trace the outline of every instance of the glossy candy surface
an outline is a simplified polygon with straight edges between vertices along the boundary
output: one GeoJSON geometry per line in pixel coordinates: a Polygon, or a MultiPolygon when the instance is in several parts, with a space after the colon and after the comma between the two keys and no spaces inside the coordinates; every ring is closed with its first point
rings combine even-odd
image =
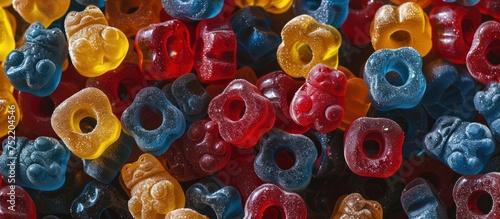
{"type": "Polygon", "coordinates": [[[457,208],[456,215],[457,219],[478,218],[498,218],[500,215],[500,204],[499,206],[500,194],[496,186],[500,183],[500,174],[496,172],[492,172],[484,175],[467,175],[459,178],[454,186],[453,195],[457,208]],[[488,212],[484,212],[479,209],[480,207],[478,201],[479,197],[489,195],[492,201],[492,205],[488,212]]]}
{"type": "Polygon", "coordinates": [[[482,84],[487,84],[490,82],[500,82],[500,73],[499,56],[498,52],[500,48],[500,23],[496,21],[486,21],[479,26],[474,35],[474,39],[466,59],[468,69],[472,77],[482,84]]]}
{"type": "Polygon", "coordinates": [[[135,35],[140,29],[146,27],[151,24],[160,22],[160,15],[161,5],[160,0],[149,0],[129,1],[111,0],[107,0],[102,2],[105,3],[105,12],[109,25],[117,28],[124,32],[127,37],[131,37],[135,35]]]}
{"type": "Polygon", "coordinates": [[[87,77],[95,77],[101,75],[110,70],[112,70],[119,66],[124,59],[129,47],[126,35],[119,29],[109,26],[104,14],[95,6],[91,5],[81,12],[71,12],[65,17],[64,26],[68,40],[69,46],[69,52],[72,63],[79,73],[87,77]]]}
{"type": "Polygon", "coordinates": [[[220,13],[222,9],[224,4],[224,0],[212,0],[190,1],[187,2],[182,0],[162,0],[162,4],[165,11],[172,17],[184,20],[191,21],[203,20],[215,17],[220,13]]]}
{"type": "Polygon", "coordinates": [[[286,12],[292,5],[294,1],[292,0],[256,0],[258,1],[252,0],[234,0],[234,1],[238,7],[242,8],[248,6],[258,6],[270,13],[276,14],[280,14],[286,12]]]}
{"type": "Polygon", "coordinates": [[[278,48],[276,56],[277,60],[283,71],[293,77],[301,77],[306,78],[312,69],[318,64],[322,64],[332,68],[337,68],[338,64],[338,52],[341,42],[341,34],[333,27],[319,22],[309,15],[300,15],[289,21],[283,28],[281,34],[283,41],[278,48]]]}
{"type": "Polygon", "coordinates": [[[383,211],[382,206],[378,202],[370,200],[365,200],[360,194],[356,193],[351,193],[353,194],[345,195],[338,199],[334,211],[334,215],[332,215],[331,219],[355,218],[364,219],[382,219],[383,211]]]}
{"type": "Polygon", "coordinates": [[[70,5],[71,0],[55,0],[48,4],[43,0],[12,0],[12,5],[14,9],[18,12],[21,17],[29,23],[40,22],[43,26],[47,27],[53,22],[59,18],[63,16],[68,9],[70,5]]]}
{"type": "Polygon", "coordinates": [[[403,208],[407,214],[409,218],[418,218],[439,219],[447,217],[446,213],[446,209],[440,200],[434,187],[426,180],[421,178],[417,178],[408,184],[401,195],[401,201],[403,208]]]}
{"type": "Polygon", "coordinates": [[[14,49],[15,49],[15,42],[14,35],[11,23],[10,23],[8,15],[4,9],[0,7],[0,47],[2,48],[0,51],[0,62],[3,62],[9,53],[14,49]]]}
{"type": "Polygon", "coordinates": [[[265,184],[258,187],[253,191],[245,205],[245,219],[251,219],[255,218],[259,219],[263,218],[263,215],[266,210],[271,207],[278,208],[284,218],[291,219],[303,219],[307,218],[307,208],[303,200],[298,194],[286,192],[282,190],[277,186],[272,184],[265,184]]]}
{"type": "Polygon", "coordinates": [[[482,170],[495,149],[495,145],[494,140],[490,131],[487,126],[474,122],[465,122],[456,117],[446,116],[441,116],[436,122],[433,128],[426,136],[424,140],[424,146],[426,151],[433,156],[447,165],[456,172],[462,174],[477,174],[482,170]]]}
{"type": "Polygon", "coordinates": [[[8,55],[5,61],[5,72],[9,80],[16,89],[24,92],[28,92],[37,96],[46,96],[54,92],[60,82],[63,64],[68,56],[68,46],[63,32],[57,28],[49,29],[45,29],[40,22],[34,22],[27,30],[24,36],[24,44],[18,49],[11,51],[8,55]]]}
{"type": "Polygon", "coordinates": [[[120,122],[113,113],[108,99],[103,92],[96,88],[85,88],[62,102],[54,111],[51,118],[51,122],[53,129],[73,154],[81,158],[88,159],[93,159],[97,158],[112,144],[119,138],[121,129],[120,122]]]}
{"type": "Polygon", "coordinates": [[[141,90],[137,95],[133,102],[123,113],[121,119],[122,124],[127,133],[133,136],[138,146],[143,152],[155,155],[159,155],[163,153],[169,148],[171,143],[176,139],[180,138],[184,132],[186,127],[186,123],[182,112],[171,103],[160,89],[152,87],[148,87],[141,90]],[[147,109],[148,109],[150,113],[142,112],[147,109]],[[160,118],[155,118],[155,115],[160,118]]]}
{"type": "Polygon", "coordinates": [[[344,34],[348,39],[351,44],[358,45],[363,45],[371,42],[370,33],[370,29],[371,23],[377,11],[380,7],[384,5],[382,0],[349,0],[349,10],[345,21],[341,27],[344,34]]]}
{"type": "Polygon", "coordinates": [[[37,214],[35,204],[30,196],[21,186],[9,185],[3,185],[0,189],[0,203],[2,203],[0,206],[0,215],[5,219],[37,219],[37,214]]]}
{"type": "Polygon", "coordinates": [[[181,208],[171,211],[165,215],[165,219],[183,219],[187,218],[192,219],[209,219],[208,217],[204,216],[193,210],[188,208],[181,208]]]}
{"type": "Polygon", "coordinates": [[[230,186],[225,186],[219,189],[213,188],[209,188],[210,186],[202,183],[198,183],[189,187],[186,192],[186,206],[212,218],[223,219],[238,218],[242,218],[243,214],[243,210],[240,196],[237,190],[230,186]],[[209,211],[204,208],[210,208],[216,215],[208,215],[209,211]]]}
{"type": "Polygon", "coordinates": [[[494,138],[498,141],[500,140],[500,113],[498,110],[500,106],[500,99],[498,98],[500,94],[500,84],[496,82],[490,82],[482,91],[478,91],[475,95],[474,100],[474,104],[476,109],[486,120],[488,124],[490,130],[494,138]]]}
{"type": "Polygon", "coordinates": [[[19,137],[14,140],[5,140],[2,145],[2,154],[0,157],[0,172],[7,181],[7,182],[27,188],[31,188],[42,191],[50,191],[58,189],[64,184],[66,168],[70,154],[69,150],[60,142],[56,139],[47,137],[39,137],[34,140],[29,140],[23,137],[19,137]]]}
{"type": "Polygon", "coordinates": [[[330,25],[334,27],[339,28],[343,24],[346,19],[348,15],[348,8],[349,0],[323,0],[319,1],[313,0],[294,0],[293,10],[296,15],[307,14],[311,16],[319,22],[330,25]]]}

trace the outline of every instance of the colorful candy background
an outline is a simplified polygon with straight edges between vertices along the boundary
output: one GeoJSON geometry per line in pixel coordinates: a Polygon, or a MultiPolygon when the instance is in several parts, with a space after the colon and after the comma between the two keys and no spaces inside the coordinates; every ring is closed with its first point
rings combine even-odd
{"type": "Polygon", "coordinates": [[[0,0],[0,136],[3,143],[0,158],[0,219],[29,218],[140,218],[245,219],[399,218],[500,218],[500,88],[500,0],[108,0],[0,0]]]}

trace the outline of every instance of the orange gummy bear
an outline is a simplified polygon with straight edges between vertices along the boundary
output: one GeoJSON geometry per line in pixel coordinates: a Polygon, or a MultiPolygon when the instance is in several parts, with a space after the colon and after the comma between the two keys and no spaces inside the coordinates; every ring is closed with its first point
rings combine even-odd
{"type": "Polygon", "coordinates": [[[351,218],[362,219],[383,219],[383,211],[382,206],[378,202],[370,200],[365,200],[360,194],[356,193],[351,194],[342,196],[337,200],[331,219],[351,218]]]}

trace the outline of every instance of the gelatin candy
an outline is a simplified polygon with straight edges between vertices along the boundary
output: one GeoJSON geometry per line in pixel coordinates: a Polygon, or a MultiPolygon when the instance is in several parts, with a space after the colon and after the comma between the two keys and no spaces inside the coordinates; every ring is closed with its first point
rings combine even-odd
{"type": "Polygon", "coordinates": [[[382,206],[378,202],[370,200],[365,200],[360,194],[356,193],[351,193],[353,194],[345,195],[338,199],[334,211],[334,215],[332,215],[331,219],[353,218],[366,219],[382,219],[383,213],[382,206]]]}
{"type": "Polygon", "coordinates": [[[500,84],[496,82],[491,82],[485,87],[483,91],[479,91],[475,94],[474,101],[474,105],[477,110],[486,120],[494,138],[498,141],[500,141],[500,119],[500,114],[498,111],[498,107],[500,107],[500,101],[497,96],[500,95],[500,84]]]}
{"type": "Polygon", "coordinates": [[[196,183],[188,188],[186,192],[186,206],[212,218],[223,219],[242,218],[243,214],[243,210],[240,196],[237,190],[230,186],[225,186],[221,188],[211,188],[210,184],[200,183],[196,183]],[[215,215],[209,215],[210,211],[205,208],[210,208],[215,215]]]}
{"type": "Polygon", "coordinates": [[[0,47],[2,48],[0,51],[0,62],[3,62],[7,56],[11,51],[15,49],[16,44],[12,27],[8,17],[8,15],[4,9],[0,7],[0,47]]]}
{"type": "Polygon", "coordinates": [[[447,218],[446,209],[441,202],[434,187],[428,182],[424,179],[418,178],[407,184],[401,196],[401,201],[403,208],[407,214],[409,218],[421,218],[436,219],[447,218]]]}
{"type": "MultiPolygon", "coordinates": [[[[407,2],[414,2],[418,4],[421,8],[425,8],[430,5],[433,0],[391,0],[392,3],[399,5],[403,4],[407,2]]],[[[437,1],[450,1],[448,0],[434,0],[437,1]]]]}
{"type": "Polygon", "coordinates": [[[257,0],[259,1],[251,0],[234,0],[234,1],[238,7],[243,8],[247,6],[257,6],[262,8],[268,12],[270,13],[277,14],[281,14],[286,12],[292,5],[294,1],[292,0],[257,0]]]}
{"type": "Polygon", "coordinates": [[[162,0],[162,4],[165,11],[172,17],[184,20],[191,21],[203,20],[215,17],[220,13],[222,9],[224,4],[224,0],[207,0],[189,1],[187,2],[183,0],[162,0]]]}
{"type": "Polygon", "coordinates": [[[204,216],[193,210],[188,208],[181,208],[169,212],[165,217],[165,219],[209,219],[208,217],[204,216]]]}
{"type": "Polygon", "coordinates": [[[90,5],[94,5],[100,8],[104,7],[105,5],[105,1],[107,0],[73,0],[77,3],[81,5],[87,6],[90,5]]]}
{"type": "Polygon", "coordinates": [[[364,45],[371,42],[370,29],[371,23],[377,11],[385,3],[381,0],[349,0],[348,7],[349,5],[349,10],[347,16],[347,18],[341,27],[344,34],[348,39],[350,44],[357,45],[364,45]]]}
{"type": "Polygon", "coordinates": [[[484,175],[466,175],[459,178],[455,184],[453,191],[453,197],[457,207],[456,214],[456,219],[481,218],[499,218],[500,206],[498,201],[500,200],[500,192],[497,188],[498,183],[500,183],[500,174],[496,172],[492,172],[484,175]],[[487,205],[483,206],[478,202],[481,197],[488,198],[488,195],[492,202],[490,209],[485,209],[487,205]]]}
{"type": "Polygon", "coordinates": [[[312,174],[313,174],[313,178],[325,178],[332,175],[340,175],[344,173],[347,168],[344,157],[343,150],[343,139],[344,133],[341,131],[334,131],[326,134],[318,132],[314,130],[310,130],[304,134],[307,137],[312,140],[316,147],[319,154],[314,162],[312,174]]]}
{"type": "Polygon", "coordinates": [[[500,55],[498,51],[500,50],[500,23],[496,21],[486,21],[479,26],[474,35],[474,39],[466,58],[467,67],[472,77],[482,84],[487,84],[491,82],[500,82],[500,55]]]}
{"type": "Polygon", "coordinates": [[[64,15],[68,9],[70,5],[71,0],[55,0],[48,2],[44,0],[12,0],[12,5],[15,10],[23,19],[29,23],[40,22],[43,26],[47,27],[53,22],[64,15]]]}
{"type": "MultiPolygon", "coordinates": [[[[254,167],[255,156],[252,155],[248,156],[243,155],[243,157],[234,158],[229,161],[226,166],[222,170],[218,172],[219,179],[223,184],[231,186],[237,189],[241,195],[242,203],[246,203],[252,192],[258,187],[265,183],[256,175],[254,167]]],[[[234,152],[231,154],[235,154],[234,152]]]]}
{"type": "Polygon", "coordinates": [[[148,0],[130,1],[110,0],[106,0],[102,2],[105,3],[105,14],[110,26],[115,27],[121,30],[128,38],[132,37],[141,29],[151,24],[160,22],[160,16],[161,4],[160,0],[148,0]]]}
{"type": "Polygon", "coordinates": [[[482,14],[486,14],[491,16],[495,18],[496,20],[500,20],[500,5],[495,1],[491,1],[481,0],[483,1],[479,1],[479,2],[476,6],[482,14]]]}
{"type": "Polygon", "coordinates": [[[309,15],[319,22],[330,25],[334,27],[339,28],[343,24],[346,19],[348,15],[348,10],[349,0],[340,0],[342,1],[334,0],[323,0],[319,1],[313,0],[294,0],[293,10],[296,15],[307,14],[309,15]]]}
{"type": "Polygon", "coordinates": [[[305,202],[298,194],[286,192],[282,190],[277,186],[272,184],[263,184],[255,189],[250,196],[245,205],[245,219],[251,219],[255,218],[258,219],[265,218],[264,214],[266,211],[277,210],[277,214],[281,215],[282,218],[293,219],[303,219],[307,218],[307,208],[305,202]]]}
{"type": "Polygon", "coordinates": [[[0,214],[3,219],[37,219],[37,214],[35,205],[32,199],[29,195],[21,186],[11,185],[5,185],[0,188],[0,205],[0,214]]]}
{"type": "Polygon", "coordinates": [[[477,3],[481,1],[479,0],[442,0],[446,2],[451,2],[459,4],[465,6],[473,6],[477,4],[477,3]]]}
{"type": "Polygon", "coordinates": [[[345,106],[346,112],[345,110],[342,122],[338,128],[344,130],[355,120],[361,117],[366,116],[371,105],[368,93],[368,86],[363,78],[358,78],[349,70],[343,66],[339,66],[338,70],[342,71],[347,77],[347,86],[345,94],[346,103],[345,106]]]}

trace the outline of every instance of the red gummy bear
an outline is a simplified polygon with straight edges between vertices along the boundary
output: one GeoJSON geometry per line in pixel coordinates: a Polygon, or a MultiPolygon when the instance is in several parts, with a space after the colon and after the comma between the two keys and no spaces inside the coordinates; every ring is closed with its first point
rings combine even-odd
{"type": "Polygon", "coordinates": [[[270,73],[263,76],[258,79],[256,85],[260,90],[264,96],[268,98],[274,106],[276,111],[276,119],[274,127],[282,130],[289,133],[302,134],[308,131],[310,129],[308,127],[304,127],[297,124],[292,120],[290,113],[290,104],[293,96],[303,83],[304,82],[299,81],[295,81],[293,78],[282,71],[276,71],[270,73]]]}
{"type": "Polygon", "coordinates": [[[500,82],[500,23],[496,21],[486,21],[480,25],[475,33],[473,42],[466,59],[468,69],[472,77],[482,84],[487,84],[491,82],[500,82]]]}
{"type": "Polygon", "coordinates": [[[278,209],[279,212],[273,212],[281,215],[281,217],[271,217],[274,218],[299,219],[307,219],[307,208],[305,203],[301,196],[294,193],[286,192],[282,190],[277,186],[272,184],[264,184],[255,189],[247,201],[245,207],[245,214],[244,219],[251,219],[272,218],[263,216],[270,211],[268,209],[273,207],[278,209]]]}
{"type": "Polygon", "coordinates": [[[456,214],[456,219],[484,218],[484,219],[491,218],[499,218],[500,214],[500,190],[497,188],[500,183],[500,173],[496,172],[492,172],[484,175],[466,175],[459,178],[454,187],[453,192],[453,197],[457,207],[456,214]],[[488,212],[482,212],[478,206],[482,204],[478,203],[479,198],[485,195],[489,195],[492,200],[491,210],[488,212]]]}
{"type": "Polygon", "coordinates": [[[310,72],[306,81],[295,94],[290,105],[290,114],[292,119],[299,125],[312,128],[322,133],[326,133],[335,130],[341,123],[344,115],[345,105],[345,94],[347,87],[347,78],[343,72],[335,69],[333,69],[321,64],[317,64],[310,72]]]}
{"type": "Polygon", "coordinates": [[[13,185],[6,185],[0,189],[0,214],[2,219],[36,219],[37,217],[36,209],[35,205],[33,201],[29,195],[22,187],[13,185]]]}
{"type": "Polygon", "coordinates": [[[146,79],[151,80],[163,80],[176,78],[183,74],[190,72],[193,66],[194,60],[194,54],[190,45],[190,36],[187,27],[180,21],[176,19],[172,19],[161,23],[153,24],[138,31],[135,38],[135,45],[138,56],[138,61],[141,71],[146,79]]]}
{"type": "Polygon", "coordinates": [[[196,69],[199,80],[204,83],[211,83],[232,80],[235,76],[237,67],[236,56],[237,43],[235,34],[231,27],[230,22],[225,18],[217,17],[212,19],[200,21],[197,28],[197,40],[195,46],[195,59],[194,68],[196,69]]]}
{"type": "Polygon", "coordinates": [[[271,102],[262,95],[256,86],[243,79],[236,79],[229,83],[222,93],[214,98],[210,103],[208,109],[208,114],[210,118],[218,124],[221,137],[227,142],[241,148],[249,148],[254,146],[263,134],[272,128],[275,120],[275,114],[274,107],[271,102]]]}

